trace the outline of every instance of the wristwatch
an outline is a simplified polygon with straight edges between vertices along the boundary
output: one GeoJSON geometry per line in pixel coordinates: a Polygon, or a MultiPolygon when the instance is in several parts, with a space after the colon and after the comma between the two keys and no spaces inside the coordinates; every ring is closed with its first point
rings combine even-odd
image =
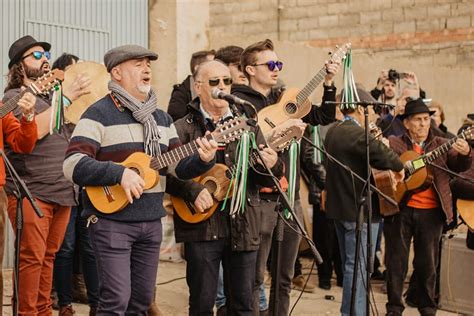
{"type": "Polygon", "coordinates": [[[29,122],[33,121],[35,114],[33,113],[31,113],[27,115],[23,115],[23,116],[27,122],[29,122]]]}

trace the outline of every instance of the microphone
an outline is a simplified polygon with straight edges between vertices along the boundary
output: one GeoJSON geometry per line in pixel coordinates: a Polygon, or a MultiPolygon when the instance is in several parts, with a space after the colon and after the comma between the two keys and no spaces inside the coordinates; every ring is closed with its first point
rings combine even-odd
{"type": "Polygon", "coordinates": [[[231,104],[246,105],[254,106],[249,102],[247,101],[235,96],[231,94],[226,93],[217,88],[213,88],[215,89],[212,89],[211,96],[215,99],[221,99],[225,100],[231,104]]]}

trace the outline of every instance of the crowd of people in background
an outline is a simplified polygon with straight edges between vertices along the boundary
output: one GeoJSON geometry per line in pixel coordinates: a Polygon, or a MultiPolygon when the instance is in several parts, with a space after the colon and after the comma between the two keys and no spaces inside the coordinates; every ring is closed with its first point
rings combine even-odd
{"type": "MultiPolygon", "coordinates": [[[[2,118],[3,136],[7,155],[46,215],[38,218],[29,202],[23,201],[25,228],[21,237],[18,307],[21,315],[50,315],[53,303],[50,293],[56,292],[55,306],[61,316],[73,315],[73,289],[77,284],[77,269],[82,272],[90,315],[159,315],[154,299],[161,289],[155,287],[162,230],[161,219],[166,213],[162,204],[165,193],[178,196],[201,210],[208,209],[215,202],[207,188],[191,179],[209,170],[216,164],[235,165],[240,150],[236,143],[222,144],[205,138],[222,124],[241,116],[252,118],[258,111],[277,103],[287,88],[281,77],[284,67],[271,40],[266,39],[243,48],[232,44],[215,50],[198,51],[191,55],[189,76],[173,87],[166,113],[159,109],[151,82],[152,77],[150,63],[158,58],[156,53],[136,45],[126,45],[111,49],[104,55],[104,63],[111,76],[108,95],[91,106],[76,125],[66,123],[59,131],[51,132],[51,112],[55,105],[53,94],[32,95],[28,93],[21,98],[15,111],[2,118]],[[197,153],[159,172],[160,181],[146,189],[143,178],[119,163],[136,151],[156,157],[192,141],[197,141],[197,153]],[[118,213],[106,216],[96,209],[82,187],[122,185],[129,203],[118,213]],[[251,103],[254,108],[239,103],[234,110],[227,101],[212,97],[215,88],[251,103]]],[[[347,170],[303,140],[296,158],[288,150],[279,153],[266,146],[266,136],[255,126],[250,129],[255,136],[255,145],[249,152],[260,155],[256,163],[243,171],[248,179],[245,185],[246,198],[234,213],[229,203],[222,202],[216,212],[203,222],[190,224],[174,213],[175,242],[183,243],[191,315],[242,315],[289,315],[291,289],[313,292],[316,286],[328,292],[335,285],[343,289],[341,315],[350,315],[352,306],[358,315],[365,314],[367,278],[356,275],[356,302],[351,306],[356,248],[366,249],[356,242],[357,206],[364,187],[347,170]],[[307,282],[301,266],[299,249],[301,237],[293,216],[305,221],[300,196],[300,178],[307,183],[309,203],[312,207],[312,238],[324,261],[316,265],[318,283],[307,282]],[[264,167],[270,168],[282,187],[293,192],[294,214],[286,216],[274,183],[264,167]],[[284,220],[283,238],[278,249],[274,240],[280,215],[284,220]],[[265,293],[265,280],[269,274],[270,295],[265,293]],[[274,271],[276,260],[280,269],[274,271]]],[[[455,137],[451,150],[435,161],[441,166],[464,176],[458,179],[442,169],[433,168],[433,184],[412,194],[399,205],[399,213],[381,217],[378,200],[374,193],[373,224],[362,228],[362,244],[366,244],[370,229],[373,248],[373,279],[381,280],[387,296],[386,315],[402,315],[406,304],[417,307],[421,315],[435,315],[437,310],[441,236],[458,223],[455,199],[474,199],[472,155],[473,140],[467,141],[454,135],[474,126],[474,117],[468,116],[455,134],[444,125],[447,113],[435,92],[423,90],[415,73],[391,69],[381,71],[375,87],[369,92],[357,84],[358,97],[370,103],[369,118],[380,130],[380,139],[370,139],[371,167],[391,171],[395,182],[404,181],[406,168],[399,157],[410,149],[421,155],[437,149],[455,137]],[[413,271],[406,293],[403,286],[409,269],[410,245],[414,247],[413,271]],[[394,106],[381,108],[374,106],[377,102],[394,106]]],[[[308,114],[294,123],[311,140],[360,176],[365,177],[364,109],[360,106],[335,106],[335,100],[342,100],[334,80],[341,67],[341,61],[326,62],[321,106],[312,105],[308,114]]],[[[4,103],[18,96],[23,89],[52,69],[66,70],[80,59],[66,52],[49,67],[51,44],[26,35],[11,45],[8,80],[3,99],[4,103]]],[[[1,164],[1,217],[7,210],[11,223],[15,227],[17,203],[13,181],[1,164]]],[[[86,75],[79,75],[70,89],[62,91],[62,105],[67,106],[88,92],[93,80],[86,75]]],[[[361,269],[365,274],[367,254],[362,251],[361,269]]],[[[474,249],[474,236],[468,233],[468,246],[474,249]]]]}

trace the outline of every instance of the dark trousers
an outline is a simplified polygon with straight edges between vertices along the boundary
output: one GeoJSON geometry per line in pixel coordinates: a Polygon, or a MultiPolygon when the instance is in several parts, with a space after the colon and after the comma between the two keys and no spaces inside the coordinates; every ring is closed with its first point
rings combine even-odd
{"type": "Polygon", "coordinates": [[[74,260],[77,246],[79,247],[85,284],[87,289],[88,302],[90,306],[97,306],[99,299],[99,282],[96,262],[94,252],[91,245],[87,226],[87,219],[80,217],[81,209],[74,206],[71,210],[71,214],[62,245],[56,256],[54,264],[54,283],[58,296],[58,302],[59,306],[66,306],[72,303],[72,278],[74,266],[74,260]]]}
{"type": "Polygon", "coordinates": [[[224,291],[226,299],[226,304],[227,312],[231,315],[252,315],[253,307],[253,288],[255,280],[255,269],[256,265],[257,251],[232,251],[228,240],[217,240],[213,241],[191,242],[185,242],[185,258],[187,262],[186,273],[186,278],[190,293],[189,300],[189,315],[213,315],[213,309],[216,297],[220,263],[222,260],[224,273],[224,291]]]}
{"type": "Polygon", "coordinates": [[[314,206],[313,211],[313,239],[317,249],[321,255],[324,263],[317,265],[319,282],[330,282],[332,276],[333,268],[336,273],[338,284],[342,284],[343,279],[342,266],[334,220],[327,218],[325,212],[314,206]]]}
{"type": "MultiPolygon", "coordinates": [[[[278,272],[280,276],[280,280],[278,296],[278,315],[289,315],[290,294],[292,285],[292,279],[294,275],[294,270],[295,262],[299,249],[299,245],[301,241],[301,237],[299,233],[298,228],[294,220],[287,220],[288,225],[285,223],[284,230],[283,240],[280,245],[280,267],[278,272]]],[[[275,301],[275,278],[272,277],[272,283],[270,293],[269,315],[275,315],[274,309],[275,301]]],[[[295,205],[294,209],[301,223],[303,223],[303,212],[300,200],[295,200],[295,205]]]]}
{"type": "Polygon", "coordinates": [[[384,222],[384,230],[386,253],[388,303],[386,305],[387,312],[403,313],[404,305],[402,299],[404,281],[407,275],[410,244],[412,237],[414,241],[414,267],[416,271],[416,286],[418,293],[418,309],[421,315],[436,315],[435,291],[436,281],[436,269],[438,262],[439,242],[442,234],[443,226],[443,217],[441,209],[423,210],[417,209],[405,206],[401,208],[401,212],[391,217],[386,218],[384,222]]]}
{"type": "Polygon", "coordinates": [[[262,200],[260,206],[262,209],[262,214],[260,238],[260,246],[258,250],[256,266],[256,272],[255,283],[253,288],[254,304],[254,314],[259,316],[260,304],[260,288],[264,281],[267,260],[271,249],[273,232],[276,225],[278,214],[276,209],[277,201],[270,201],[262,200]]]}
{"type": "Polygon", "coordinates": [[[98,316],[113,315],[128,315],[133,316],[146,315],[149,307],[153,300],[158,264],[160,247],[162,239],[162,229],[161,220],[146,222],[128,223],[109,220],[105,218],[99,218],[96,224],[90,224],[90,237],[96,257],[98,267],[100,296],[97,314],[98,316]]]}

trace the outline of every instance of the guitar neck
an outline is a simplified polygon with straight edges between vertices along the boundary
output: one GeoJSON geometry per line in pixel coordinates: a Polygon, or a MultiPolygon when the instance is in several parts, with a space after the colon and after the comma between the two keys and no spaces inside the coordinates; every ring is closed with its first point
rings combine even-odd
{"type": "MultiPolygon", "coordinates": [[[[176,148],[161,155],[157,157],[152,157],[150,165],[151,168],[157,171],[180,161],[181,160],[190,156],[197,153],[199,147],[196,141],[191,141],[191,142],[176,148]]],[[[209,140],[213,139],[212,138],[212,134],[204,136],[209,140]]]]}
{"type": "Polygon", "coordinates": [[[12,111],[18,106],[18,102],[23,96],[26,92],[34,93],[32,89],[29,86],[28,88],[23,90],[18,94],[4,103],[2,107],[0,107],[0,118],[2,118],[12,111]]]}
{"type": "Polygon", "coordinates": [[[449,151],[454,143],[455,143],[457,139],[461,138],[464,139],[464,135],[458,135],[434,150],[424,155],[423,158],[424,162],[427,164],[431,163],[442,155],[449,151]]]}
{"type": "Polygon", "coordinates": [[[319,84],[323,81],[327,73],[326,71],[326,67],[323,67],[308,83],[298,94],[296,98],[297,100],[298,105],[302,105],[314,91],[319,84]]]}

